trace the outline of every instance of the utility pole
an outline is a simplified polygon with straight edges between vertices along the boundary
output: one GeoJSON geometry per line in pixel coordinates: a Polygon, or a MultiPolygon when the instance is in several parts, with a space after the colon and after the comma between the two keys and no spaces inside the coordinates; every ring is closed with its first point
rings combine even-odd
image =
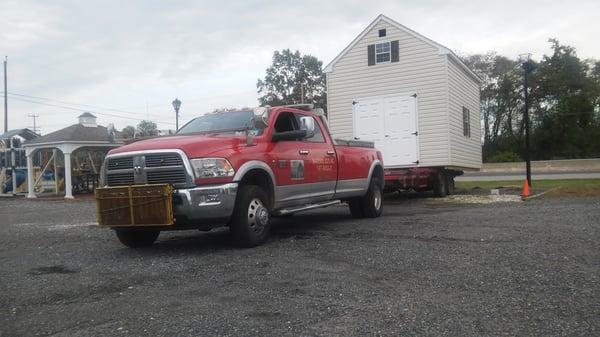
{"type": "Polygon", "coordinates": [[[7,56],[5,56],[4,65],[4,132],[5,134],[8,130],[8,124],[7,99],[7,56]]]}
{"type": "Polygon", "coordinates": [[[528,82],[528,78],[531,73],[534,69],[534,63],[530,60],[531,54],[525,54],[524,53],[525,57],[522,56],[523,63],[522,64],[522,68],[524,71],[524,113],[525,135],[525,150],[524,155],[526,163],[526,176],[529,187],[531,187],[531,169],[530,146],[530,132],[529,109],[528,82]]]}
{"type": "Polygon", "coordinates": [[[37,130],[36,122],[36,118],[40,117],[38,116],[40,115],[33,114],[29,114],[28,117],[31,117],[33,120],[33,131],[34,133],[38,133],[37,130]]]}

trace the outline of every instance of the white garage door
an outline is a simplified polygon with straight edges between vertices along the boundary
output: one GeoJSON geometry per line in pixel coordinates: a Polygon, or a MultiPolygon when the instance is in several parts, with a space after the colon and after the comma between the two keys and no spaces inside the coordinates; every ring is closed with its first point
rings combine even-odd
{"type": "Polygon", "coordinates": [[[416,107],[416,98],[412,96],[389,96],[385,97],[375,97],[356,100],[354,106],[354,139],[373,141],[377,149],[382,151],[385,166],[412,166],[417,164],[418,158],[416,107]]]}

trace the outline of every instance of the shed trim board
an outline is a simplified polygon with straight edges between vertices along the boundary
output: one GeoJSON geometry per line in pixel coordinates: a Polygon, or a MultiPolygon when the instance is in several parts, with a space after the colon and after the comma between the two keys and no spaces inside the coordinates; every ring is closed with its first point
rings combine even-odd
{"type": "Polygon", "coordinates": [[[384,21],[409,34],[416,38],[421,40],[438,49],[438,53],[441,55],[448,55],[457,61],[463,70],[479,83],[483,82],[481,78],[466,66],[458,56],[448,48],[418,33],[390,18],[382,14],[381,14],[370,24],[345,48],[324,68],[324,72],[327,73],[332,72],[335,64],[355,46],[359,41],[381,21],[384,21]]]}

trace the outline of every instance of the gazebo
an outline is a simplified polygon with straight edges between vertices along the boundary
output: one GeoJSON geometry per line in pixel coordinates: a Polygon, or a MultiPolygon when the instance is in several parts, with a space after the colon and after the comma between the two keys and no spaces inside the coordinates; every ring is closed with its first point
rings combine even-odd
{"type": "MultiPolygon", "coordinates": [[[[79,121],[78,123],[40,137],[28,141],[23,144],[26,152],[27,164],[27,168],[28,198],[36,198],[34,187],[35,183],[33,161],[33,157],[37,151],[51,149],[53,150],[53,156],[55,157],[58,151],[62,152],[64,159],[64,171],[65,199],[73,199],[72,182],[72,176],[71,155],[78,150],[84,148],[91,148],[108,152],[112,148],[121,146],[124,143],[115,137],[116,132],[113,128],[109,128],[102,126],[96,124],[96,116],[88,112],[86,112],[78,116],[79,121]]],[[[57,172],[55,172],[55,182],[57,179],[57,172]]]]}

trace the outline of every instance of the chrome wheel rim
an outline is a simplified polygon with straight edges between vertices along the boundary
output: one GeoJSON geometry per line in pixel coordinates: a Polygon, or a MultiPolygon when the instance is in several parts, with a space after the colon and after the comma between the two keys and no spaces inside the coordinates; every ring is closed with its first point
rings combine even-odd
{"type": "Polygon", "coordinates": [[[251,200],[248,209],[248,224],[251,230],[259,234],[263,231],[269,220],[269,213],[267,208],[263,204],[259,198],[255,198],[251,200]]]}
{"type": "Polygon", "coordinates": [[[379,210],[381,206],[382,200],[381,192],[380,188],[377,187],[374,192],[374,206],[376,210],[379,210]]]}

